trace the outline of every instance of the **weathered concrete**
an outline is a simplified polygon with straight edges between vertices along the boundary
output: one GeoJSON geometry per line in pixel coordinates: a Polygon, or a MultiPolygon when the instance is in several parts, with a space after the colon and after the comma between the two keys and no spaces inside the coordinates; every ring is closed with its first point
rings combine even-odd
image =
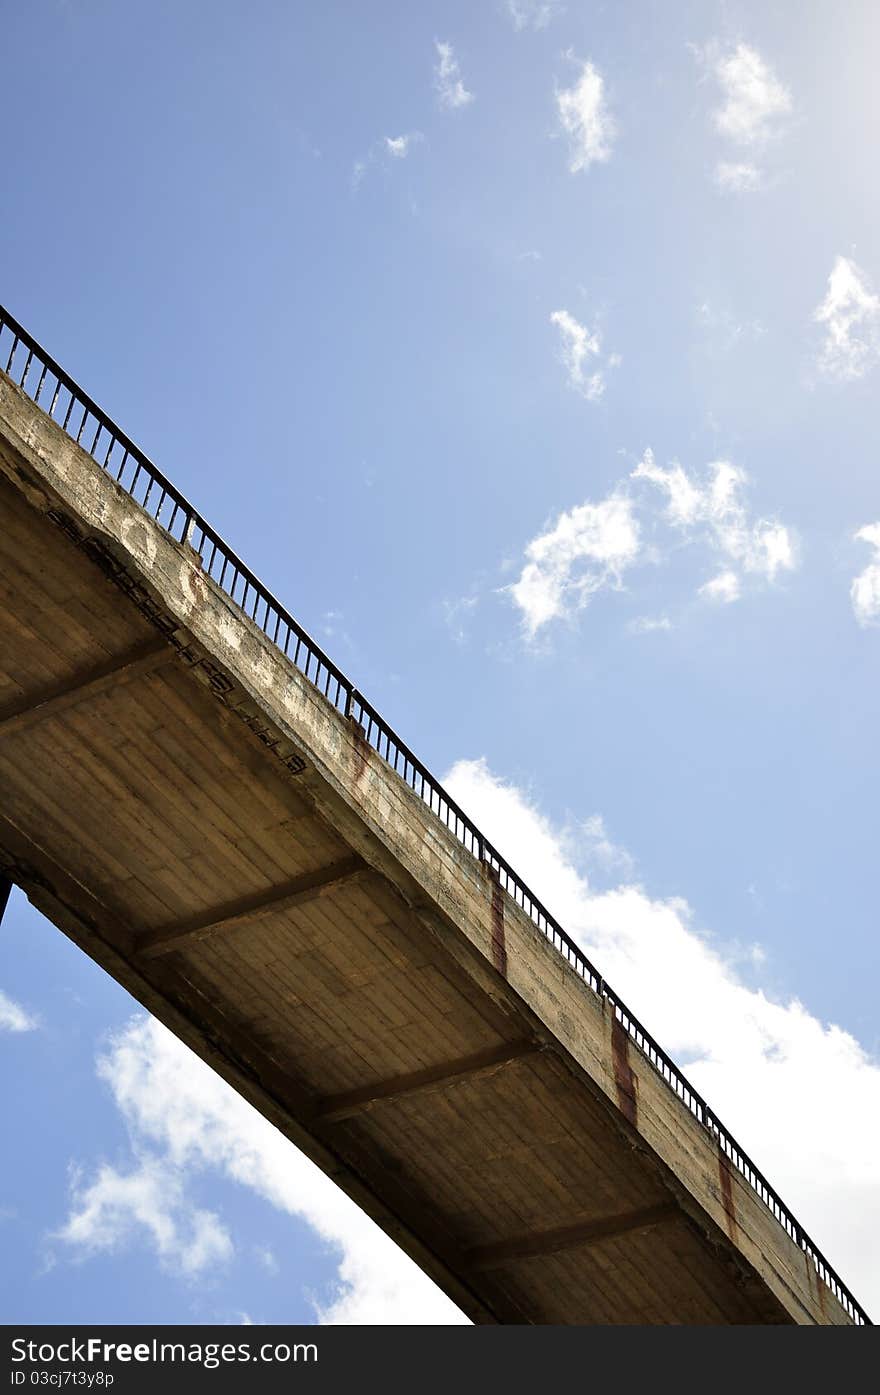
{"type": "Polygon", "coordinates": [[[0,864],[56,924],[249,1099],[356,1199],[477,1322],[849,1322],[849,1318],[800,1249],[622,1029],[608,1003],[594,994],[479,864],[363,739],[203,572],[192,550],[175,542],[16,388],[0,377],[0,495],[6,521],[2,561],[9,602],[2,630],[5,687],[0,691],[0,774],[7,792],[0,824],[0,864]]]}

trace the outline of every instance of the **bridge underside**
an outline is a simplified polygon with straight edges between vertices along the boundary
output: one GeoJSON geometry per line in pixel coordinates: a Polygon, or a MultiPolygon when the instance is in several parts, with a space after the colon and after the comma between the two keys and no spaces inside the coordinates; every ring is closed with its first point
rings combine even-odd
{"type": "MultiPolygon", "coordinates": [[[[171,542],[82,454],[91,500],[79,517],[68,485],[57,493],[15,431],[0,442],[0,570],[4,595],[0,637],[0,869],[59,927],[247,1097],[365,1208],[476,1321],[559,1323],[765,1323],[845,1320],[832,1297],[803,1276],[768,1282],[740,1245],[751,1223],[737,1183],[718,1170],[705,1208],[645,1138],[639,1108],[649,1108],[648,1066],[609,1029],[603,1079],[593,1080],[513,984],[508,968],[517,934],[535,958],[535,975],[561,981],[601,1026],[604,1011],[540,936],[519,926],[519,911],[485,878],[486,915],[494,926],[484,954],[454,928],[445,903],[393,863],[394,828],[385,841],[328,779],[304,716],[300,742],[294,705],[273,726],[224,658],[204,646],[204,615],[213,606],[222,633],[250,627],[188,559],[190,598],[203,619],[187,627],[162,589],[164,554],[182,559],[187,549],[171,542]],[[137,534],[131,555],[92,521],[101,489],[137,534]],[[152,576],[136,561],[145,546],[157,557],[152,576]]],[[[373,791],[394,777],[344,719],[327,708],[328,748],[344,749],[352,785],[373,791]]],[[[424,816],[422,856],[446,858],[448,835],[424,816]]],[[[26,407],[6,388],[15,412],[26,407]]]]}

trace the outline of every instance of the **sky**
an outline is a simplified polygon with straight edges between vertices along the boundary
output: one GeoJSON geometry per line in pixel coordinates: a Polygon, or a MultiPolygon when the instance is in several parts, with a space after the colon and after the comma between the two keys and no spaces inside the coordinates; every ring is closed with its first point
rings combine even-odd
{"type": "MultiPolygon", "coordinates": [[[[691,1077],[875,1319],[880,1316],[880,1031],[878,1016],[876,695],[880,676],[880,500],[876,432],[880,353],[880,188],[874,176],[880,10],[868,0],[597,4],[592,0],[455,0],[407,3],[37,0],[4,13],[6,131],[0,234],[1,300],[196,504],[458,798],[691,1077]]],[[[14,892],[0,932],[0,1107],[10,1123],[0,1161],[0,1310],[7,1322],[461,1322],[455,1307],[313,1167],[14,892]]]]}

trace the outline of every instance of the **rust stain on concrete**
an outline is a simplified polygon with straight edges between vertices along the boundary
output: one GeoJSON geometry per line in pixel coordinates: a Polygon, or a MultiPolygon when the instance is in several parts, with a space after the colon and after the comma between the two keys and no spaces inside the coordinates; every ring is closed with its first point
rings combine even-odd
{"type": "Polygon", "coordinates": [[[722,1205],[724,1210],[727,1231],[730,1239],[736,1241],[738,1228],[733,1197],[732,1174],[731,1162],[728,1156],[719,1147],[718,1163],[722,1205]]]}
{"type": "Polygon", "coordinates": [[[613,1067],[618,1105],[622,1113],[635,1128],[638,1124],[637,1078],[630,1065],[628,1057],[629,1035],[612,1007],[611,1034],[611,1043],[613,1067]]]}
{"type": "Polygon", "coordinates": [[[496,869],[487,863],[482,863],[483,868],[491,883],[491,953],[494,967],[506,978],[507,974],[507,958],[504,913],[504,892],[496,869]]]}
{"type": "Polygon", "coordinates": [[[823,1321],[827,1321],[826,1298],[825,1300],[826,1286],[815,1265],[806,1251],[803,1251],[807,1278],[808,1291],[815,1291],[823,1321]]]}
{"type": "Polygon", "coordinates": [[[354,738],[354,768],[353,775],[356,783],[360,783],[367,771],[369,764],[369,754],[372,749],[361,724],[355,718],[349,718],[354,738]]]}

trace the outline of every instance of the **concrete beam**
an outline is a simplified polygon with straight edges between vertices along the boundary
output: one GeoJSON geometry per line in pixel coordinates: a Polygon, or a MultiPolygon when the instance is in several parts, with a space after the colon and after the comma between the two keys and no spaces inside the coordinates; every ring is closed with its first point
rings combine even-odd
{"type": "Polygon", "coordinates": [[[360,857],[352,857],[298,877],[279,886],[215,908],[195,918],[149,932],[138,938],[136,952],[139,958],[150,959],[181,949],[219,931],[228,931],[265,916],[291,910],[297,906],[331,892],[341,884],[369,870],[360,857]]]}
{"type": "Polygon", "coordinates": [[[162,665],[172,661],[175,653],[164,640],[152,639],[146,643],[139,645],[125,655],[117,656],[53,686],[0,713],[0,740],[41,721],[56,716],[70,708],[114,688],[118,685],[154,671],[162,665]]]}
{"type": "Polygon", "coordinates": [[[475,1248],[465,1255],[465,1262],[469,1272],[497,1268],[522,1259],[557,1253],[564,1250],[592,1245],[637,1231],[643,1231],[668,1222],[684,1219],[684,1214],[676,1204],[668,1203],[594,1221],[538,1233],[475,1248]]]}
{"type": "Polygon", "coordinates": [[[314,1118],[317,1123],[335,1123],[358,1115],[381,1103],[388,1103],[434,1088],[440,1088],[465,1080],[471,1080],[493,1072],[507,1064],[535,1054],[544,1048],[538,1042],[520,1041],[503,1043],[457,1061],[379,1082],[357,1090],[327,1097],[317,1105],[314,1118]]]}

